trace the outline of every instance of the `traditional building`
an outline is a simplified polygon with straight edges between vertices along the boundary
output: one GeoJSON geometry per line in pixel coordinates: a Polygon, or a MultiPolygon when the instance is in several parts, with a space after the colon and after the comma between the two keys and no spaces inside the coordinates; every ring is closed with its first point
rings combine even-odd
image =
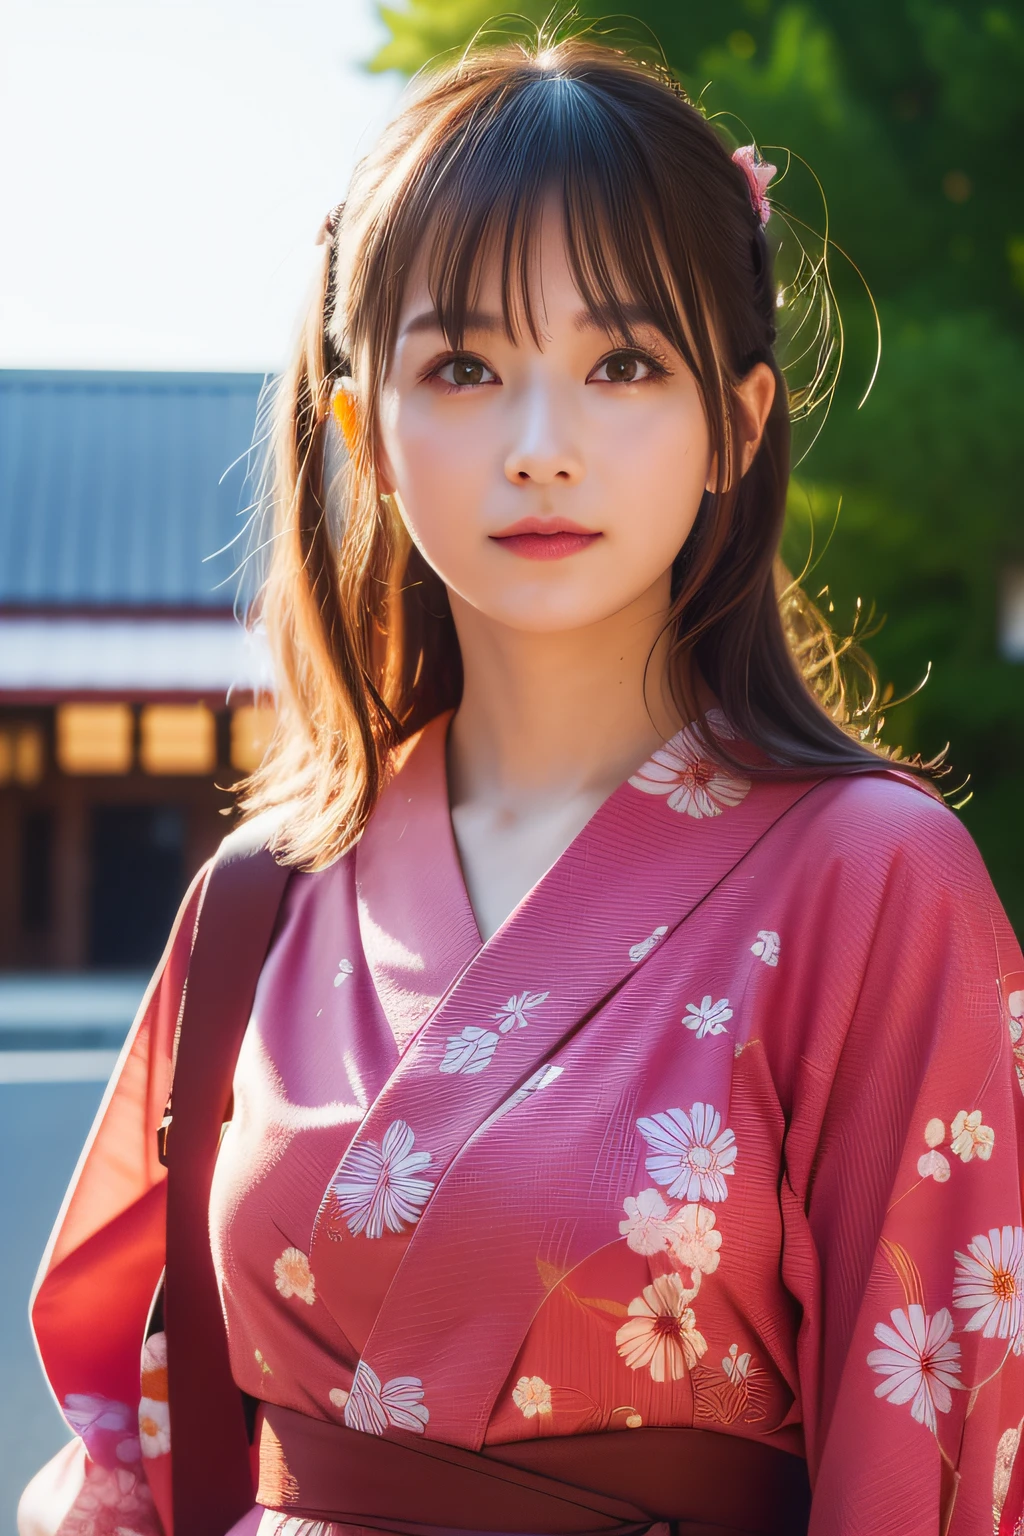
{"type": "Polygon", "coordinates": [[[256,763],[268,730],[267,674],[232,609],[248,486],[246,470],[263,376],[247,375],[0,371],[0,968],[138,968],[156,959],[187,879],[228,828],[229,786],[256,763]]]}

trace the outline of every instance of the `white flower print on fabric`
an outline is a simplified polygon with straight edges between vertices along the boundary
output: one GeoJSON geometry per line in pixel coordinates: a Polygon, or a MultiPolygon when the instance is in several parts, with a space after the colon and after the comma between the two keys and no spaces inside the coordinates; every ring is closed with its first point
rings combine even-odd
{"type": "Polygon", "coordinates": [[[928,1148],[935,1149],[942,1144],[946,1136],[944,1121],[934,1116],[927,1122],[924,1132],[924,1139],[928,1148]]]}
{"type": "Polygon", "coordinates": [[[700,1004],[687,1004],[686,1015],[682,1021],[688,1029],[695,1031],[698,1041],[709,1034],[716,1035],[725,1032],[726,1021],[733,1017],[733,1010],[729,1007],[727,997],[713,1003],[711,994],[706,994],[700,1004]]]}
{"type": "Polygon", "coordinates": [[[936,1150],[930,1150],[920,1157],[917,1164],[917,1173],[922,1179],[931,1177],[938,1183],[945,1183],[950,1177],[950,1165],[946,1157],[940,1152],[936,1150]]]}
{"type": "Polygon", "coordinates": [[[875,1325],[874,1336],[884,1347],[870,1352],[867,1357],[868,1366],[885,1378],[875,1389],[875,1396],[885,1397],[896,1406],[911,1403],[911,1416],[935,1434],[937,1423],[936,1412],[948,1413],[952,1402],[951,1389],[959,1387],[960,1345],[949,1337],[953,1330],[952,1316],[946,1307],[928,1317],[921,1305],[914,1303],[907,1310],[895,1309],[890,1314],[892,1326],[881,1322],[875,1325]]]}
{"type": "Polygon", "coordinates": [[[349,959],[345,958],[339,961],[338,970],[337,974],[333,977],[333,984],[335,988],[340,986],[354,970],[353,964],[349,959]]]}
{"type": "Polygon", "coordinates": [[[153,1458],[170,1453],[170,1430],[169,1409],[167,1401],[142,1397],[139,1406],[139,1437],[142,1457],[153,1458]]]}
{"type": "Polygon", "coordinates": [[[500,1038],[497,1032],[475,1026],[465,1026],[460,1035],[447,1038],[445,1054],[439,1068],[442,1073],[473,1075],[484,1070],[493,1056],[500,1038]]]}
{"type": "Polygon", "coordinates": [[[530,1021],[527,1014],[545,1002],[550,995],[549,991],[533,992],[525,990],[510,997],[504,1006],[492,1015],[498,1026],[498,1031],[478,1026],[465,1026],[459,1035],[448,1037],[444,1056],[438,1070],[447,1074],[475,1075],[488,1067],[502,1036],[517,1027],[526,1028],[530,1021]]]}
{"type": "Polygon", "coordinates": [[[769,930],[760,930],[755,941],[751,946],[751,952],[762,960],[764,964],[772,968],[777,967],[780,954],[780,939],[777,932],[769,930]]]}
{"type": "Polygon", "coordinates": [[[993,1477],[993,1532],[997,1536],[1001,1516],[1009,1490],[1015,1458],[1020,1444],[1021,1426],[1011,1426],[1002,1433],[997,1444],[996,1456],[993,1477]]]}
{"type": "Polygon", "coordinates": [[[728,1194],[727,1178],[733,1176],[737,1150],[732,1129],[721,1130],[721,1117],[711,1104],[695,1103],[689,1112],[676,1108],[637,1120],[637,1127],[653,1150],[646,1160],[647,1171],[657,1184],[667,1188],[670,1197],[689,1201],[705,1200],[712,1202],[724,1200],[728,1194]]]}
{"type": "Polygon", "coordinates": [[[550,995],[548,991],[532,993],[524,990],[521,994],[510,997],[504,1007],[496,1012],[493,1017],[498,1023],[499,1031],[504,1035],[516,1026],[524,1029],[530,1022],[526,1016],[529,1011],[540,1006],[550,995]]]}
{"type": "Polygon", "coordinates": [[[672,1228],[668,1219],[670,1208],[658,1190],[648,1188],[635,1197],[626,1197],[623,1203],[627,1218],[619,1223],[620,1234],[626,1238],[628,1246],[637,1253],[647,1255],[665,1251],[669,1246],[672,1236],[672,1228]]]}
{"type": "Polygon", "coordinates": [[[364,1232],[368,1239],[379,1239],[385,1230],[398,1234],[416,1223],[433,1189],[432,1182],[417,1176],[431,1163],[431,1153],[414,1150],[414,1133],[405,1121],[398,1119],[387,1128],[380,1144],[369,1142],[358,1143],[352,1147],[332,1187],[337,1204],[353,1236],[364,1232]]]}
{"type": "Polygon", "coordinates": [[[1024,989],[1010,992],[1008,998],[1008,1025],[1018,1082],[1022,1092],[1024,1092],[1024,989]]]}
{"type": "Polygon", "coordinates": [[[715,1229],[717,1217],[714,1211],[699,1204],[691,1203],[682,1207],[672,1218],[669,1224],[671,1234],[669,1242],[670,1252],[679,1265],[692,1269],[694,1282],[699,1275],[713,1273],[719,1266],[722,1234],[715,1229]]]}
{"type": "Polygon", "coordinates": [[[416,1433],[422,1433],[429,1418],[429,1411],[422,1402],[424,1391],[422,1382],[418,1377],[402,1376],[388,1380],[381,1389],[381,1400],[391,1426],[416,1433]]]}
{"type": "Polygon", "coordinates": [[[674,1214],[658,1190],[649,1188],[635,1197],[626,1197],[623,1203],[627,1218],[619,1223],[619,1231],[633,1251],[645,1255],[668,1252],[679,1268],[690,1268],[695,1276],[713,1273],[719,1265],[722,1234],[715,1229],[716,1217],[714,1210],[693,1203],[682,1206],[674,1214]]]}
{"type": "Polygon", "coordinates": [[[162,1330],[153,1334],[146,1340],[142,1350],[140,1383],[143,1396],[164,1401],[168,1400],[167,1369],[167,1344],[166,1335],[162,1330]]]}
{"type": "Polygon", "coordinates": [[[973,1314],[964,1325],[964,1331],[981,1331],[984,1338],[1013,1338],[1015,1354],[1023,1352],[1024,1300],[1022,1296],[1022,1270],[1024,1266],[1024,1228],[1006,1225],[975,1236],[968,1246],[968,1254],[956,1252],[957,1265],[954,1278],[953,1299],[955,1307],[971,1310],[973,1314]]]}
{"type": "Polygon", "coordinates": [[[289,1246],[274,1263],[275,1287],[285,1300],[294,1297],[311,1306],[315,1300],[315,1279],[310,1269],[307,1255],[297,1248],[289,1246]]]}
{"type": "Polygon", "coordinates": [[[381,1435],[388,1426],[423,1434],[430,1412],[423,1403],[424,1388],[421,1379],[411,1376],[394,1377],[383,1385],[375,1372],[365,1362],[359,1361],[355,1372],[351,1389],[344,1404],[344,1421],[347,1427],[368,1434],[381,1435]]]}
{"type": "Polygon", "coordinates": [[[943,1143],[946,1133],[944,1122],[936,1116],[927,1121],[924,1132],[924,1140],[929,1150],[918,1159],[917,1172],[921,1179],[932,1178],[938,1183],[947,1182],[950,1176],[950,1166],[946,1157],[936,1149],[943,1143]]]}
{"type": "Polygon", "coordinates": [[[548,1415],[552,1414],[551,1386],[539,1376],[528,1377],[523,1376],[518,1379],[512,1393],[513,1400],[525,1418],[530,1419],[540,1415],[548,1415]]]}
{"type": "Polygon", "coordinates": [[[738,1343],[730,1346],[728,1354],[721,1362],[723,1372],[729,1381],[737,1384],[745,1381],[750,1371],[752,1360],[752,1355],[748,1350],[740,1354],[738,1343]]]}
{"type": "Polygon", "coordinates": [[[982,1110],[976,1110],[969,1114],[961,1109],[954,1118],[951,1127],[951,1153],[960,1157],[963,1162],[968,1162],[975,1156],[986,1161],[991,1157],[994,1146],[995,1134],[992,1128],[982,1124],[982,1110]]]}
{"type": "Polygon", "coordinates": [[[635,964],[640,962],[653,950],[668,931],[667,925],[658,925],[647,938],[634,944],[629,948],[628,955],[631,962],[635,964]]]}
{"type": "Polygon", "coordinates": [[[154,1457],[168,1453],[170,1449],[170,1428],[168,1403],[167,1356],[166,1333],[159,1331],[150,1336],[145,1342],[142,1353],[140,1383],[142,1395],[138,1412],[140,1449],[143,1457],[154,1457]]]}
{"type": "MultiPolygon", "coordinates": [[[[647,794],[666,796],[669,809],[697,819],[718,816],[723,810],[742,801],[750,789],[750,781],[719,765],[711,759],[692,726],[687,726],[657,751],[629,780],[630,785],[647,794]]],[[[730,739],[735,735],[720,711],[710,711],[707,717],[719,736],[730,739]]]]}
{"type": "Polygon", "coordinates": [[[686,1289],[678,1273],[657,1276],[628,1307],[629,1320],[616,1331],[616,1343],[619,1354],[632,1370],[648,1367],[653,1381],[659,1382],[680,1380],[707,1350],[707,1342],[697,1328],[694,1313],[689,1304],[696,1293],[695,1289],[686,1289]]]}

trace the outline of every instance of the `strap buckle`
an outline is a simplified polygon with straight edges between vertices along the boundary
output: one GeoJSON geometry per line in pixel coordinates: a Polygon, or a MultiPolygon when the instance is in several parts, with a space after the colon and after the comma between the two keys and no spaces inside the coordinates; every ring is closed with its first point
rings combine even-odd
{"type": "Polygon", "coordinates": [[[162,1120],[156,1133],[158,1160],[163,1167],[168,1168],[168,1137],[173,1118],[170,1101],[168,1101],[162,1120]]]}

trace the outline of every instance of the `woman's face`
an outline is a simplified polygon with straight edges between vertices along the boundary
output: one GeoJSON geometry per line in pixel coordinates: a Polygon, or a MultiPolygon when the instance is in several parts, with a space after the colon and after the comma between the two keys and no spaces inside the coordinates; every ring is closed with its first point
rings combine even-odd
{"type": "Polygon", "coordinates": [[[496,622],[521,630],[549,632],[586,627],[650,595],[667,608],[671,565],[693,525],[713,469],[707,425],[695,380],[681,357],[644,315],[631,316],[633,345],[588,313],[571,277],[559,214],[542,219],[534,291],[540,346],[525,327],[516,342],[509,341],[502,324],[499,273],[485,268],[461,349],[452,352],[438,326],[424,277],[412,278],[399,322],[396,349],[380,402],[382,487],[394,492],[411,537],[454,596],[496,622]]]}

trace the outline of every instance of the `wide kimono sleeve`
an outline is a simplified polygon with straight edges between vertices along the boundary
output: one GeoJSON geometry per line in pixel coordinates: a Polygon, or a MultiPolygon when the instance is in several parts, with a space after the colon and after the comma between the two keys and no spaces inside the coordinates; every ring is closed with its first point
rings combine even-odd
{"type": "Polygon", "coordinates": [[[835,800],[839,845],[819,869],[816,892],[804,888],[820,943],[805,946],[798,985],[805,1019],[797,1034],[782,1192],[785,1218],[784,1279],[804,1307],[798,1347],[800,1390],[813,1496],[811,1536],[988,1536],[1016,1536],[1024,1527],[1024,1455],[1013,1469],[1024,1417],[1024,1242],[1020,1179],[1024,1164],[1024,1056],[1016,1051],[1024,1023],[1024,960],[972,840],[949,810],[918,791],[876,779],[835,800]]]}
{"type": "Polygon", "coordinates": [[[120,1529],[146,1536],[161,1536],[160,1508],[166,1512],[166,1372],[155,1342],[141,1415],[140,1369],[147,1323],[164,1265],[165,1171],[158,1159],[157,1134],[169,1092],[174,1044],[204,877],[202,870],[185,897],[161,961],[141,1005],[99,1109],[42,1260],[31,1303],[31,1323],[48,1382],[75,1437],[33,1480],[22,1497],[18,1518],[19,1536],[105,1536],[120,1529]]]}

